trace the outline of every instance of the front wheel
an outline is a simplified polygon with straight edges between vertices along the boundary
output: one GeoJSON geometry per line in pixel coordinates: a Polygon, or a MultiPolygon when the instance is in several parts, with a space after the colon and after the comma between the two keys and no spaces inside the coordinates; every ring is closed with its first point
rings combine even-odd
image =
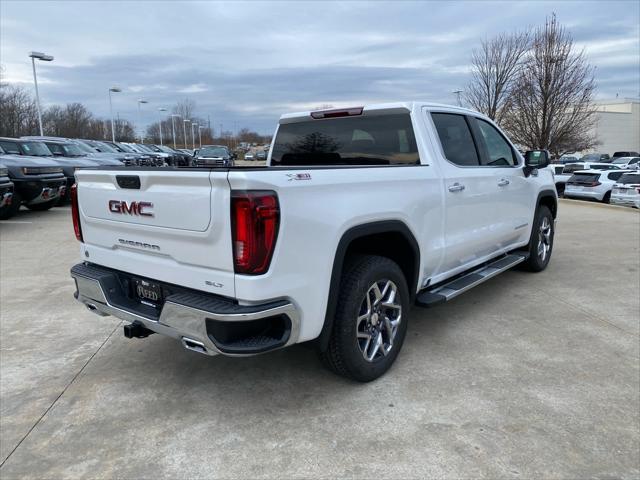
{"type": "Polygon", "coordinates": [[[326,351],[321,352],[321,360],[335,373],[357,381],[366,382],[376,379],[386,372],[394,362],[402,346],[407,328],[409,308],[409,292],[404,274],[396,263],[385,257],[370,255],[356,256],[347,266],[341,280],[340,289],[332,331],[326,351]]]}
{"type": "Polygon", "coordinates": [[[529,251],[528,259],[524,262],[523,266],[528,270],[534,272],[539,272],[545,269],[549,263],[553,247],[554,235],[554,220],[549,208],[542,204],[537,210],[528,247],[529,251]]]}

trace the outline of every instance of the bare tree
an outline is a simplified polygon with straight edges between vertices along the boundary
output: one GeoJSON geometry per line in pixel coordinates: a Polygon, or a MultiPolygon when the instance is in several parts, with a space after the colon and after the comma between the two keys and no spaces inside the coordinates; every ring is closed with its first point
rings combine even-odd
{"type": "Polygon", "coordinates": [[[474,49],[472,53],[472,78],[463,93],[465,101],[474,109],[483,113],[500,125],[510,106],[510,100],[514,82],[520,72],[521,60],[529,48],[530,40],[530,33],[526,31],[518,33],[501,34],[491,39],[486,39],[481,42],[480,49],[474,49]]]}
{"type": "Polygon", "coordinates": [[[15,137],[23,135],[34,135],[38,133],[38,129],[37,110],[34,98],[28,90],[21,86],[8,84],[0,81],[0,136],[15,137]]]}
{"type": "Polygon", "coordinates": [[[513,107],[503,124],[515,142],[529,148],[550,150],[555,156],[566,152],[583,150],[598,144],[592,132],[596,117],[592,101],[595,89],[594,69],[587,61],[584,52],[575,52],[572,37],[558,22],[554,14],[546,20],[545,25],[536,29],[533,35],[531,48],[525,56],[511,93],[513,107]]]}

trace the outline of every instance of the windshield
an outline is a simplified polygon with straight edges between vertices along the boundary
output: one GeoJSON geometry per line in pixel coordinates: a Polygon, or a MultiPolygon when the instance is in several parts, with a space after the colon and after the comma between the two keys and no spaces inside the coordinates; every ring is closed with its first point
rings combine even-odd
{"type": "Polygon", "coordinates": [[[81,142],[80,142],[73,144],[75,145],[82,151],[88,153],[95,153],[95,150],[93,149],[89,146],[81,142]]]}
{"type": "Polygon", "coordinates": [[[52,156],[52,153],[44,143],[36,142],[22,142],[21,147],[25,155],[38,156],[52,156]]]}
{"type": "Polygon", "coordinates": [[[582,164],[569,164],[564,167],[563,172],[565,174],[569,174],[574,172],[578,170],[583,170],[587,167],[586,166],[582,164]]]}
{"type": "Polygon", "coordinates": [[[627,173],[625,174],[624,174],[618,179],[618,183],[625,184],[640,184],[640,173],[627,173]]]}
{"type": "Polygon", "coordinates": [[[172,154],[176,152],[171,149],[171,148],[164,146],[158,146],[158,148],[162,151],[166,153],[170,153],[172,154]]]}
{"type": "Polygon", "coordinates": [[[154,153],[153,150],[152,150],[145,145],[141,144],[135,144],[135,147],[141,152],[154,153]]]}
{"type": "Polygon", "coordinates": [[[118,148],[123,152],[129,153],[136,152],[130,146],[123,144],[119,143],[118,145],[117,143],[117,148],[118,148]]]}
{"type": "Polygon", "coordinates": [[[601,159],[601,155],[597,153],[593,153],[595,154],[588,154],[582,157],[581,160],[584,161],[598,161],[601,159]]]}
{"type": "Polygon", "coordinates": [[[62,148],[67,156],[77,157],[81,156],[85,156],[85,154],[77,145],[73,144],[64,144],[63,143],[62,148]]]}
{"type": "Polygon", "coordinates": [[[104,152],[113,153],[119,153],[116,149],[109,145],[105,143],[97,141],[93,141],[95,142],[92,142],[97,148],[104,152]]]}
{"type": "Polygon", "coordinates": [[[198,153],[198,157],[223,157],[228,156],[227,148],[222,147],[203,147],[198,153]]]}
{"type": "Polygon", "coordinates": [[[618,158],[611,163],[614,164],[626,164],[628,161],[628,159],[622,158],[618,158]]]}
{"type": "Polygon", "coordinates": [[[378,165],[419,164],[417,146],[409,113],[395,114],[363,115],[335,118],[312,120],[279,125],[272,153],[272,165],[378,165]]]}

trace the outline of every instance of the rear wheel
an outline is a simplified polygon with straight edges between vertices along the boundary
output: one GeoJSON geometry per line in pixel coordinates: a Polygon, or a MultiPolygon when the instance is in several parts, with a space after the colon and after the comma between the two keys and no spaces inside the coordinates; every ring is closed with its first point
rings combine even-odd
{"type": "Polygon", "coordinates": [[[328,347],[321,355],[323,362],[335,373],[357,381],[366,382],[376,379],[386,372],[394,362],[402,346],[406,334],[409,309],[409,292],[403,273],[397,264],[388,258],[370,255],[354,257],[349,263],[341,279],[340,290],[332,331],[328,347]]]}
{"type": "Polygon", "coordinates": [[[608,204],[610,203],[611,194],[610,190],[608,193],[607,191],[603,197],[602,202],[608,204]]]}
{"type": "Polygon", "coordinates": [[[533,272],[539,272],[545,269],[549,262],[552,253],[554,237],[554,220],[550,210],[547,206],[541,205],[537,210],[528,247],[529,255],[527,260],[522,264],[526,269],[533,272]]]}
{"type": "Polygon", "coordinates": [[[26,205],[28,209],[32,210],[33,211],[45,211],[50,209],[56,205],[58,203],[59,199],[57,197],[56,199],[45,202],[35,204],[31,205],[26,205]]]}

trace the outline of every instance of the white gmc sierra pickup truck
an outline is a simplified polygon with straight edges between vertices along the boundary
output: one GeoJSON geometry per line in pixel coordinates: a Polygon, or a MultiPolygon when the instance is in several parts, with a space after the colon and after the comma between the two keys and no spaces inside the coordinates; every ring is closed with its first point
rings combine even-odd
{"type": "Polygon", "coordinates": [[[103,168],[78,170],[72,194],[73,222],[83,262],[72,267],[77,299],[98,315],[113,315],[126,321],[125,336],[143,338],[154,332],[180,340],[186,349],[209,355],[247,356],[269,351],[296,343],[315,340],[324,363],[335,372],[361,382],[378,378],[392,365],[403,344],[412,305],[428,306],[444,302],[518,264],[535,273],[547,267],[553,247],[557,197],[546,150],[533,150],[523,157],[496,125],[481,114],[461,108],[417,102],[408,102],[282,115],[264,167],[196,168],[103,168]]]}

